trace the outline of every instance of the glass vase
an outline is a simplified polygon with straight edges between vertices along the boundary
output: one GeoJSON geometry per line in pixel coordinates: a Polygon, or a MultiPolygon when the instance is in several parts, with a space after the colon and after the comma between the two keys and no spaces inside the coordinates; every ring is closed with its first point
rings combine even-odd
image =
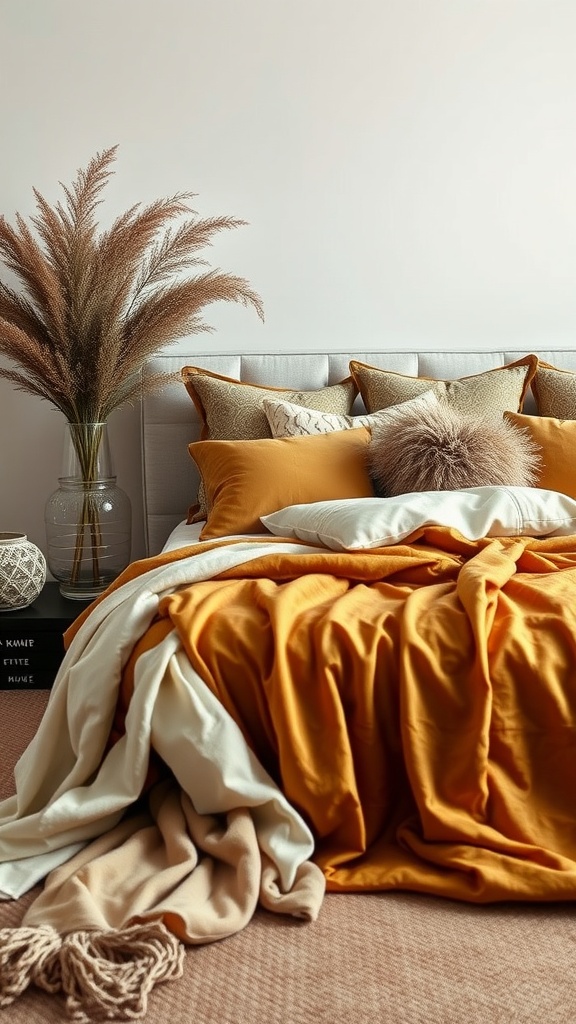
{"type": "Polygon", "coordinates": [[[107,587],[129,563],[131,554],[131,506],[129,496],[116,485],[106,423],[67,423],[65,429],[62,475],[59,479],[59,487],[48,499],[45,509],[45,522],[47,542],[47,564],[52,575],[59,583],[61,593],[67,598],[81,600],[93,599],[103,592],[107,587]]]}

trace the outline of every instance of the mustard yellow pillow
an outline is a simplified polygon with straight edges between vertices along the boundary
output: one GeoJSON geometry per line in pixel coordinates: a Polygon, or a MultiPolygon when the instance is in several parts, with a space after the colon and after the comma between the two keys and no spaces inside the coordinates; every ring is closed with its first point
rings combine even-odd
{"type": "Polygon", "coordinates": [[[538,475],[538,487],[562,492],[576,499],[576,420],[564,420],[551,417],[526,415],[518,413],[507,412],[503,415],[509,422],[524,429],[540,447],[541,466],[538,475]]]}
{"type": "Polygon", "coordinates": [[[366,408],[369,413],[410,400],[429,390],[464,415],[488,415],[492,413],[500,415],[506,410],[521,411],[529,385],[538,367],[538,357],[530,354],[512,363],[477,374],[452,380],[439,380],[405,375],[352,360],[350,364],[350,371],[358,387],[366,408]]]}
{"type": "MultiPolygon", "coordinates": [[[[181,377],[197,411],[201,424],[201,440],[244,440],[273,437],[262,403],[265,398],[282,398],[290,402],[327,413],[342,415],[350,415],[358,390],[351,376],[339,382],[319,389],[302,391],[248,383],[195,366],[187,365],[181,369],[181,377]]],[[[189,509],[188,522],[200,521],[206,517],[206,504],[201,482],[198,494],[198,501],[189,509]]]]}
{"type": "Polygon", "coordinates": [[[198,441],[188,445],[190,454],[198,466],[204,485],[208,508],[207,521],[200,534],[200,539],[211,539],[228,535],[265,533],[260,517],[290,505],[334,499],[372,497],[375,493],[368,473],[366,456],[370,433],[366,427],[362,427],[318,435],[241,441],[198,441]]]}

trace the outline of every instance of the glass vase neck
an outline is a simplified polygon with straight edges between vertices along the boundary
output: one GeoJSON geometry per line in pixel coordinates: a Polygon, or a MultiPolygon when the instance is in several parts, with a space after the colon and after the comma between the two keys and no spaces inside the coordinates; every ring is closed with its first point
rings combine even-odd
{"type": "Polygon", "coordinates": [[[104,479],[109,480],[115,478],[106,422],[87,422],[75,423],[67,421],[65,426],[61,480],[80,480],[87,484],[104,479]]]}

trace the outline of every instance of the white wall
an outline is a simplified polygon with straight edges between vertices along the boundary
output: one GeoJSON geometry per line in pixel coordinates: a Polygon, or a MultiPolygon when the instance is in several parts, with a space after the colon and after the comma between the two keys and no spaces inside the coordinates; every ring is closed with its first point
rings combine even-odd
{"type": "MultiPolygon", "coordinates": [[[[513,347],[527,350],[575,344],[576,305],[576,4],[569,0],[172,0],[0,0],[2,128],[0,210],[10,222],[16,212],[33,214],[33,186],[53,202],[60,197],[58,181],[69,182],[94,153],[118,142],[118,160],[102,216],[107,221],[129,205],[186,189],[198,193],[196,207],[202,215],[228,213],[249,220],[249,226],[222,236],[210,252],[212,263],[247,277],[265,300],[266,324],[238,305],[211,308],[214,349],[346,349],[347,345],[435,348],[513,347]]],[[[51,407],[0,382],[0,529],[19,529],[44,547],[43,504],[59,473],[62,419],[51,407]]],[[[134,503],[134,557],[143,554],[137,409],[116,413],[110,423],[119,481],[134,503]]]]}

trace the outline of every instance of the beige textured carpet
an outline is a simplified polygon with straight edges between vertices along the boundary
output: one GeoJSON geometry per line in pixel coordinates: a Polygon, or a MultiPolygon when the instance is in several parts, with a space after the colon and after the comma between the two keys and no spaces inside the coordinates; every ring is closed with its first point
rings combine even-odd
{"type": "MultiPolygon", "coordinates": [[[[184,978],[157,988],[149,998],[148,1024],[369,1024],[572,1024],[576,1018],[576,905],[506,905],[478,907],[410,894],[397,893],[370,895],[327,895],[318,921],[312,925],[285,921],[261,911],[243,932],[218,944],[188,950],[184,978]]],[[[0,797],[12,792],[12,766],[34,731],[45,707],[46,693],[0,692],[0,797]]],[[[51,1024],[67,1020],[60,999],[33,991],[0,1014],[0,1024],[51,1024]]],[[[18,923],[30,896],[15,904],[0,903],[0,927],[18,923]]]]}

